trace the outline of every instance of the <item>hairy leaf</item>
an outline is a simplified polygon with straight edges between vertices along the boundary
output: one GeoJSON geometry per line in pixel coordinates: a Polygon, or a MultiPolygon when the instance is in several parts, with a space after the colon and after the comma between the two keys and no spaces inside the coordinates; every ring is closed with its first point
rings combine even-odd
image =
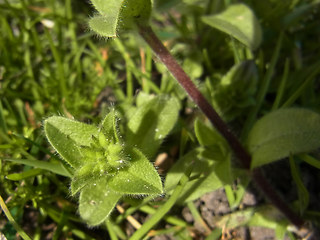
{"type": "Polygon", "coordinates": [[[166,136],[171,130],[174,126],[177,120],[180,107],[179,102],[174,98],[170,98],[167,96],[158,96],[147,102],[139,107],[135,113],[130,119],[127,126],[128,127],[126,139],[128,144],[134,145],[144,153],[147,157],[151,157],[155,154],[163,140],[166,136]]]}
{"type": "Polygon", "coordinates": [[[122,6],[122,4],[126,1],[122,0],[107,0],[109,1],[103,0],[91,0],[92,3],[98,12],[99,12],[104,16],[117,17],[117,12],[119,12],[122,6]]]}
{"type": "Polygon", "coordinates": [[[228,145],[225,139],[214,129],[206,125],[201,121],[198,119],[195,120],[194,127],[196,136],[199,142],[202,146],[207,146],[218,145],[221,149],[222,150],[226,150],[228,149],[228,145]]]}
{"type": "Polygon", "coordinates": [[[107,0],[109,1],[101,0],[91,0],[91,1],[99,13],[99,14],[89,20],[89,27],[100,35],[106,37],[117,37],[117,31],[122,28],[130,28],[134,23],[142,24],[146,24],[149,20],[151,14],[152,8],[152,0],[107,0]]]}
{"type": "Polygon", "coordinates": [[[83,162],[82,156],[79,149],[79,146],[89,146],[91,142],[92,136],[98,136],[98,130],[95,126],[86,124],[68,119],[67,118],[54,116],[49,118],[45,120],[44,124],[44,128],[46,136],[50,143],[55,149],[63,158],[67,162],[74,168],[81,166],[83,162]]]}
{"type": "Polygon", "coordinates": [[[184,188],[178,201],[179,203],[191,201],[200,197],[206,193],[216,190],[222,187],[226,184],[230,184],[232,182],[233,178],[230,171],[230,167],[231,154],[224,156],[218,148],[216,148],[216,153],[212,154],[214,157],[214,159],[208,159],[203,157],[204,148],[197,148],[184,156],[178,160],[170,170],[167,175],[165,183],[165,191],[169,193],[174,189],[182,175],[191,161],[195,162],[193,170],[191,174],[191,178],[195,178],[188,182],[184,188]]]}
{"type": "Polygon", "coordinates": [[[108,185],[115,191],[127,194],[138,194],[136,195],[145,194],[160,194],[163,192],[162,187],[162,183],[160,177],[156,171],[154,167],[142,153],[138,149],[134,148],[129,148],[126,150],[126,154],[130,160],[127,167],[118,172],[109,180],[108,185]]]}
{"type": "Polygon", "coordinates": [[[99,180],[95,183],[91,183],[90,185],[85,186],[81,192],[79,202],[79,208],[80,216],[91,226],[95,226],[100,224],[109,216],[116,204],[122,196],[122,194],[115,192],[107,187],[107,180],[103,178],[99,180]]]}
{"type": "Polygon", "coordinates": [[[261,27],[257,19],[254,14],[250,8],[243,4],[234,4],[229,6],[226,10],[220,13],[215,15],[202,17],[202,21],[212,27],[219,29],[219,30],[228,34],[235,38],[248,47],[253,50],[258,48],[262,40],[262,32],[261,27]]]}
{"type": "Polygon", "coordinates": [[[305,109],[289,108],[287,109],[281,109],[268,114],[256,122],[249,134],[247,141],[248,149],[252,156],[252,162],[251,167],[253,168],[287,157],[292,154],[302,153],[312,151],[320,147],[320,115],[312,111],[305,109]]]}
{"type": "Polygon", "coordinates": [[[101,178],[101,174],[99,169],[95,168],[96,163],[95,162],[91,162],[89,163],[84,165],[83,167],[76,170],[72,179],[70,188],[71,192],[72,197],[73,196],[77,193],[84,187],[89,184],[92,184],[96,182],[101,178]]]}
{"type": "Polygon", "coordinates": [[[117,37],[117,18],[113,18],[112,16],[104,17],[100,15],[96,15],[89,19],[88,23],[90,28],[95,32],[102,36],[110,37],[115,38],[113,37],[117,37]]]}

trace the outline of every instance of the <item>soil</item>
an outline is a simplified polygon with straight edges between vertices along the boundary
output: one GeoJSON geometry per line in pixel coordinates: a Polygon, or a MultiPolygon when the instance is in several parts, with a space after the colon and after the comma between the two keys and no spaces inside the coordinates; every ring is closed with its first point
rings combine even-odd
{"type": "MultiPolygon", "coordinates": [[[[206,194],[196,201],[195,204],[205,223],[211,230],[215,229],[217,227],[216,222],[217,216],[224,216],[240,209],[231,210],[225,193],[223,189],[220,189],[216,191],[206,194]]],[[[298,199],[297,187],[291,176],[289,162],[284,160],[273,164],[271,164],[263,168],[265,176],[267,176],[268,181],[276,188],[278,193],[288,202],[292,202],[298,199]]],[[[221,239],[256,240],[267,240],[276,239],[275,230],[270,228],[254,226],[246,227],[246,225],[232,229],[223,229],[221,239]]],[[[319,185],[320,175],[318,170],[306,164],[300,164],[301,171],[304,184],[308,190],[310,195],[310,203],[307,209],[319,211],[320,207],[320,187],[319,185]]],[[[248,187],[240,205],[241,210],[248,208],[262,206],[269,204],[252,182],[248,187]]],[[[194,232],[199,233],[192,239],[205,239],[205,230],[202,224],[195,222],[188,208],[184,208],[181,213],[182,217],[189,223],[194,225],[194,232]]],[[[308,231],[307,228],[303,228],[294,232],[295,239],[315,240],[320,238],[319,233],[314,226],[313,234],[308,231]]],[[[175,239],[174,236],[167,235],[152,238],[156,240],[175,239]]],[[[284,240],[288,240],[290,239],[287,235],[284,240]]]]}

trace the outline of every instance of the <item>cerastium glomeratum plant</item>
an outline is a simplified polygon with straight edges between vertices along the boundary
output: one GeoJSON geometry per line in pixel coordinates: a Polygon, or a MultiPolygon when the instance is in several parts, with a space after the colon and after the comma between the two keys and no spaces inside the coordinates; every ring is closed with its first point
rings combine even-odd
{"type": "Polygon", "coordinates": [[[179,109],[179,105],[176,99],[164,96],[154,97],[137,108],[127,124],[124,135],[121,135],[116,111],[112,108],[99,126],[90,125],[65,118],[53,116],[44,121],[44,130],[49,141],[62,158],[68,163],[72,172],[71,186],[70,187],[72,197],[79,193],[79,211],[81,216],[89,225],[94,226],[99,224],[107,218],[117,202],[125,195],[136,196],[157,196],[163,193],[163,188],[161,178],[147,156],[153,156],[163,140],[173,127],[177,119],[179,109]]]}
{"type": "MultiPolygon", "coordinates": [[[[75,195],[80,192],[79,211],[81,216],[90,226],[98,225],[107,218],[117,202],[125,195],[147,195],[156,196],[163,193],[161,179],[152,165],[149,161],[155,154],[163,139],[173,127],[177,119],[180,106],[176,98],[165,96],[160,96],[147,101],[136,109],[136,112],[128,122],[124,132],[120,133],[117,121],[116,110],[112,109],[98,127],[59,117],[51,117],[45,121],[45,130],[47,137],[51,144],[72,169],[71,194],[75,195]]],[[[89,21],[90,28],[103,37],[114,38],[123,30],[136,29],[146,42],[212,124],[228,143],[233,153],[242,164],[244,168],[271,202],[294,224],[300,228],[305,221],[293,211],[273,189],[263,175],[258,166],[279,160],[292,154],[311,151],[319,147],[320,130],[319,125],[320,119],[319,115],[311,111],[302,109],[281,109],[273,112],[260,120],[254,125],[249,121],[251,130],[247,135],[247,139],[242,144],[235,136],[213,108],[209,102],[196,87],[184,71],[157,37],[149,24],[152,7],[152,0],[90,0],[97,12],[89,21]]],[[[262,37],[260,26],[252,11],[245,4],[235,4],[219,15],[201,19],[206,23],[223,31],[253,50],[259,47],[262,37]],[[234,15],[239,15],[235,20],[234,15]],[[255,39],[251,38],[255,34],[255,39]]],[[[178,189],[164,206],[162,213],[154,216],[135,233],[133,238],[138,239],[144,235],[173,205],[182,189],[178,189]]],[[[186,183],[191,170],[189,169],[181,179],[182,184],[177,185],[177,189],[186,183]]],[[[196,134],[199,139],[205,139],[196,128],[196,134]]],[[[232,73],[225,78],[226,82],[236,73],[232,73]]],[[[263,88],[259,97],[263,99],[265,93],[263,88]]],[[[255,119],[257,110],[254,110],[251,119],[255,119]]],[[[276,53],[280,48],[282,38],[280,38],[276,53]]]]}

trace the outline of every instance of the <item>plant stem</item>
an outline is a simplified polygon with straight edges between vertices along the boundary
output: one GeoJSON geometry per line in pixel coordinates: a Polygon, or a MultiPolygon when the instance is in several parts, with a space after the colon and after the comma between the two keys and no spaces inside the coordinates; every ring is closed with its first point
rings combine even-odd
{"type": "Polygon", "coordinates": [[[169,71],[176,79],[179,83],[186,91],[191,98],[201,110],[208,118],[215,127],[228,142],[233,150],[236,156],[239,158],[246,169],[250,168],[251,157],[242,146],[238,140],[232,133],[225,123],[219,116],[210,104],[196,87],[189,77],[181,67],[172,56],[162,43],[157,37],[153,31],[151,27],[139,26],[139,31],[141,35],[144,39],[150,46],[159,58],[165,65],[169,71]]]}
{"type": "MultiPolygon", "coordinates": [[[[150,26],[145,26],[139,25],[139,33],[158,57],[165,65],[169,71],[176,79],[185,90],[191,98],[212,123],[213,125],[228,142],[235,155],[246,169],[250,171],[251,156],[247,152],[238,139],[230,130],[225,122],[220,117],[210,104],[196,87],[192,81],[155,34],[150,26]]],[[[295,225],[299,227],[303,225],[304,221],[291,210],[288,206],[273,189],[263,175],[260,169],[254,169],[251,174],[253,179],[260,189],[275,206],[295,225]]]]}
{"type": "Polygon", "coordinates": [[[304,224],[304,220],[293,211],[292,210],[280,196],[276,192],[272,187],[265,177],[264,177],[262,172],[261,169],[257,168],[252,171],[252,175],[251,175],[253,180],[259,188],[265,195],[275,207],[277,207],[282,213],[285,216],[296,226],[300,228],[304,224]]]}

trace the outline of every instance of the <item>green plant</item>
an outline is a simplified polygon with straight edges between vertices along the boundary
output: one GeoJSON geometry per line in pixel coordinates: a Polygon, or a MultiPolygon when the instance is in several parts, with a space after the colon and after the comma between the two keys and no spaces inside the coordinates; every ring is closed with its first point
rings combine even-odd
{"type": "MultiPolygon", "coordinates": [[[[234,152],[245,168],[255,167],[287,156],[292,153],[315,149],[320,146],[318,145],[319,130],[314,128],[319,124],[319,116],[315,115],[314,123],[308,126],[308,121],[298,122],[306,116],[311,122],[313,118],[313,113],[300,112],[300,110],[292,110],[288,112],[279,111],[279,116],[275,117],[277,122],[282,116],[284,124],[289,120],[292,111],[292,115],[300,115],[287,130],[280,126],[279,129],[274,129],[276,133],[274,134],[267,129],[267,125],[274,126],[272,120],[267,120],[260,128],[257,124],[253,129],[249,138],[249,151],[254,154],[253,164],[251,164],[251,158],[246,151],[224,123],[185,73],[166,50],[148,25],[151,9],[151,1],[129,1],[117,2],[117,6],[113,6],[116,1],[111,1],[107,4],[100,1],[91,1],[100,15],[93,18],[90,22],[90,27],[101,35],[108,37],[112,37],[116,36],[117,29],[121,27],[122,22],[128,22],[135,23],[138,28],[141,35],[167,67],[168,69],[184,88],[189,95],[209,119],[218,130],[227,140],[234,152]],[[304,130],[295,130],[302,125],[307,126],[306,135],[302,137],[302,141],[293,142],[290,137],[294,130],[299,131],[298,135],[304,134],[304,130]],[[271,139],[261,143],[257,138],[265,139],[265,133],[257,134],[259,127],[262,132],[267,132],[272,136],[271,139]],[[106,17],[112,16],[113,21],[107,21],[106,17]],[[257,148],[261,149],[266,147],[266,149],[258,153],[257,148]],[[310,135],[315,130],[315,139],[310,135]],[[284,144],[279,146],[275,139],[284,144]],[[280,147],[278,151],[272,150],[276,147],[280,147]],[[284,140],[283,135],[288,136],[284,140]],[[267,153],[273,156],[266,156],[267,153]],[[269,143],[273,147],[268,147],[269,143]],[[280,135],[280,137],[274,136],[275,135],[280,135]]],[[[256,49],[259,45],[261,41],[261,31],[260,27],[251,11],[244,5],[233,5],[221,14],[216,16],[203,18],[205,22],[233,36],[252,49],[256,49]]],[[[298,226],[302,225],[303,221],[287,208],[285,203],[274,194],[263,177],[257,169],[253,171],[253,177],[257,182],[261,188],[279,209],[294,223],[298,226]]]]}
{"type": "Polygon", "coordinates": [[[47,137],[50,143],[63,158],[72,168],[71,194],[74,195],[80,192],[79,211],[82,218],[90,225],[97,225],[102,223],[107,217],[113,209],[118,200],[124,195],[147,195],[156,196],[163,193],[162,183],[160,177],[146,156],[153,156],[157,150],[165,136],[169,133],[176,121],[179,105],[176,100],[163,97],[155,97],[139,107],[127,123],[125,138],[121,135],[119,125],[119,120],[114,109],[109,112],[97,129],[95,126],[85,124],[60,117],[51,117],[45,121],[44,128],[47,137]]]}
{"type": "MultiPolygon", "coordinates": [[[[300,167],[306,164],[319,168],[318,154],[311,152],[319,147],[319,120],[316,76],[319,70],[315,45],[309,44],[300,48],[312,31],[306,27],[299,33],[298,23],[314,22],[305,18],[318,1],[255,2],[245,1],[248,5],[237,4],[233,1],[196,0],[170,1],[153,1],[92,1],[98,13],[88,22],[91,28],[107,38],[122,37],[102,44],[91,40],[91,34],[81,34],[74,24],[85,16],[72,14],[71,1],[65,1],[65,13],[59,1],[47,3],[52,12],[45,12],[38,16],[32,5],[39,2],[26,3],[22,0],[16,5],[5,1],[2,8],[0,49],[4,54],[1,60],[0,77],[4,76],[1,94],[0,110],[1,158],[1,195],[12,200],[7,203],[13,217],[5,210],[9,220],[19,233],[26,236],[13,219],[21,224],[22,215],[33,209],[43,215],[34,221],[40,226],[50,218],[56,225],[54,240],[63,234],[72,234],[82,238],[95,235],[92,230],[73,225],[78,221],[76,200],[79,195],[79,215],[91,226],[100,225],[102,231],[106,228],[113,239],[126,237],[119,227],[124,218],[138,210],[152,215],[131,238],[140,239],[162,219],[173,227],[164,230],[154,231],[148,234],[170,233],[186,239],[192,230],[185,221],[168,214],[173,205],[187,205],[196,221],[205,225],[192,202],[208,192],[224,187],[232,213],[216,219],[215,230],[206,229],[206,236],[216,239],[224,232],[220,229],[259,225],[275,229],[277,238],[282,239],[286,233],[293,239],[291,222],[298,226],[311,219],[317,224],[318,211],[310,207],[312,193],[305,183],[300,167]],[[297,201],[286,202],[276,194],[276,185],[270,185],[264,165],[289,157],[288,167],[297,188],[297,201]],[[273,206],[241,209],[239,205],[250,179],[288,219],[284,219],[273,206]],[[187,113],[186,109],[195,109],[194,104],[186,99],[186,92],[177,86],[160,62],[153,63],[150,49],[146,45],[138,55],[137,47],[142,45],[133,30],[137,30],[216,128],[214,129],[199,112],[187,113]],[[161,179],[151,163],[160,151],[171,152],[171,146],[179,149],[175,156],[177,160],[167,173],[163,187],[161,179]],[[149,25],[151,10],[154,6],[156,22],[165,23],[155,32],[163,39],[178,39],[178,44],[168,46],[190,76],[191,81],[160,41],[149,25]],[[45,147],[46,142],[39,128],[39,121],[45,118],[44,127],[48,140],[64,161],[60,160],[45,147]],[[97,94],[107,85],[112,87],[105,103],[97,94]],[[119,215],[110,213],[119,200],[127,209],[119,215]],[[39,28],[40,21],[54,19],[54,27],[39,28]],[[69,118],[49,117],[53,112],[61,112],[69,118]],[[71,120],[71,115],[91,125],[71,120]],[[167,11],[168,6],[178,6],[174,12],[167,11]],[[110,108],[109,98],[118,102],[110,108]],[[233,162],[234,155],[243,165],[233,162]],[[23,12],[23,18],[19,20],[18,12],[23,12]],[[135,97],[133,92],[139,88],[140,92],[135,97]],[[165,8],[166,14],[156,14],[165,8]],[[271,4],[275,9],[265,11],[271,4]],[[15,34],[10,34],[10,28],[15,29],[15,34]],[[138,68],[140,55],[142,68],[138,68]],[[144,188],[148,179],[148,191],[144,188]],[[5,48],[18,50],[9,52],[5,48]],[[16,52],[24,56],[23,61],[16,52]],[[24,69],[16,75],[18,68],[24,69]]],[[[38,226],[36,235],[39,239],[41,230],[38,226]]]]}

